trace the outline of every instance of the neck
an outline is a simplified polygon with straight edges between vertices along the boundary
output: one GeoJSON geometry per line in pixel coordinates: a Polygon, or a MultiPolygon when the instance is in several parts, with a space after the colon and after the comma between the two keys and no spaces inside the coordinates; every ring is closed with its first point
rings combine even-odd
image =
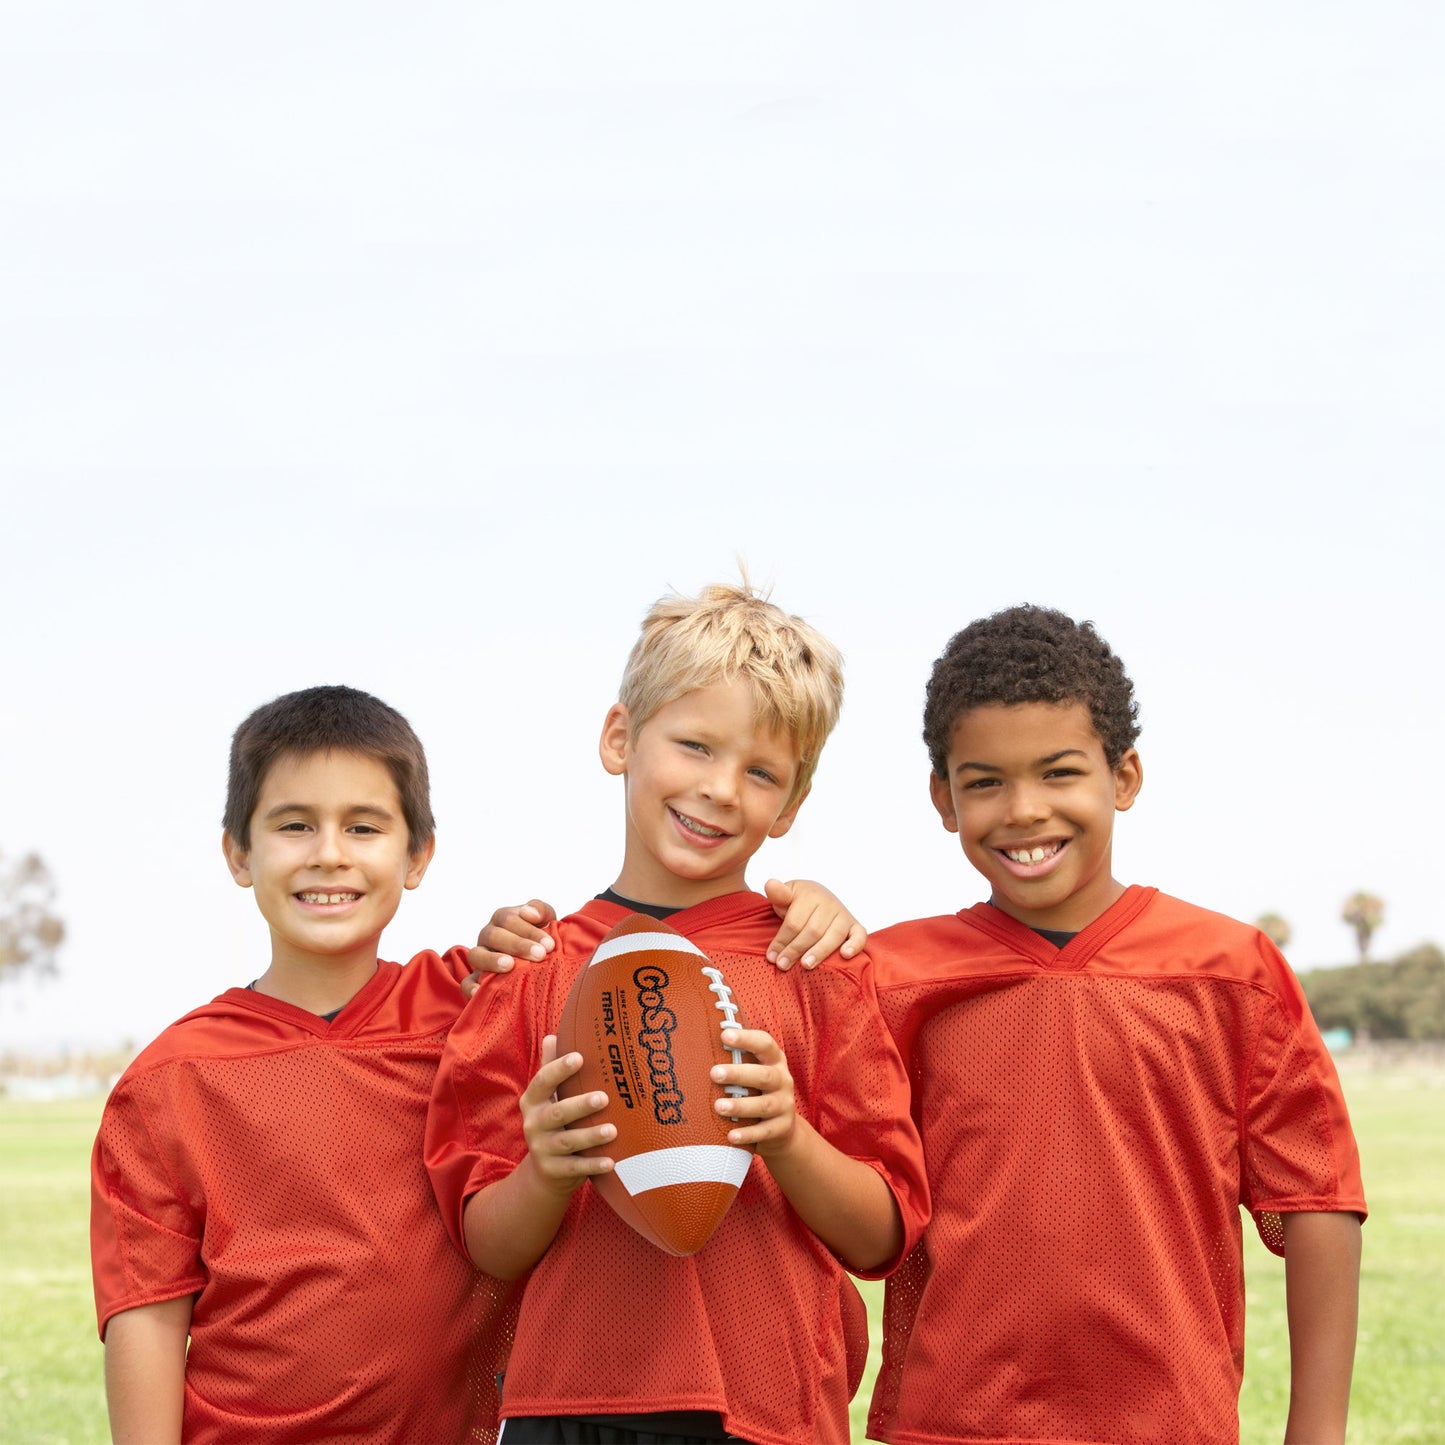
{"type": "Polygon", "coordinates": [[[376,954],[373,950],[369,956],[359,955],[343,959],[274,953],[269,967],[254,984],[255,991],[317,1014],[331,1013],[347,1004],[366,984],[375,973],[377,966],[376,954]]]}
{"type": "Polygon", "coordinates": [[[745,890],[748,884],[741,874],[723,879],[693,881],[670,874],[642,876],[624,866],[618,877],[610,886],[615,893],[630,900],[659,907],[682,909],[745,890]]]}

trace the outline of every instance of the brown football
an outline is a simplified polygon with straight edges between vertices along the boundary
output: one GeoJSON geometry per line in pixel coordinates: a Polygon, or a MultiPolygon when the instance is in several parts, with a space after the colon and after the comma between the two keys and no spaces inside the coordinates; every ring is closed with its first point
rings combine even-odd
{"type": "Polygon", "coordinates": [[[731,1122],[716,1114],[713,1103],[726,1091],[709,1078],[714,1064],[742,1061],[742,1052],[722,1046],[722,1029],[746,1026],[736,997],[708,956],[666,922],[633,913],[608,932],[574,982],[557,1029],[557,1053],[580,1052],[584,1064],[558,1091],[562,1097],[605,1090],[610,1103],[585,1121],[589,1125],[611,1121],[618,1129],[614,1141],[585,1152],[614,1159],[614,1170],[590,1180],[619,1216],[658,1247],[676,1256],[694,1253],[704,1245],[726,1212],[751,1163],[752,1151],[726,1141],[731,1122]]]}

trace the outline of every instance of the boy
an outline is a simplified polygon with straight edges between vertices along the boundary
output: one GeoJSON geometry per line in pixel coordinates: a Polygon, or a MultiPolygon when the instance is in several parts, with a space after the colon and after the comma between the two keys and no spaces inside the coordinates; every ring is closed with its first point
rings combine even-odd
{"type": "Polygon", "coordinates": [[[427,1160],[448,1227],[479,1268],[505,1279],[531,1270],[502,1393],[505,1443],[745,1440],[772,1445],[848,1440],[847,1406],[861,1373],[867,1332],[860,1297],[842,1270],[885,1274],[917,1237],[927,1214],[927,1191],[901,1063],[879,1016],[867,959],[823,964],[804,986],[768,963],[772,916],[767,900],[746,890],[745,867],[766,838],[785,834],[802,804],[841,700],[841,660],[827,639],[745,588],[709,587],[699,599],[665,598],[649,612],[600,736],[603,767],[624,780],[626,841],[615,884],[555,927],[552,954],[487,977],[452,1036],[439,1071],[428,1128],[427,1160]],[[760,1154],[714,1236],[697,1255],[675,1259],[625,1226],[585,1181],[612,1165],[576,1152],[610,1140],[612,1127],[587,1122],[607,1097],[603,1093],[556,1102],[554,1089],[581,1064],[577,1054],[556,1058],[552,1033],[573,980],[599,939],[630,911],[666,918],[722,967],[751,1024],[734,1041],[758,1061],[714,1069],[714,1083],[746,1085],[751,1096],[718,1098],[716,1109],[737,1122],[729,1137],[760,1154]]]}
{"type": "Polygon", "coordinates": [[[1249,1208],[1266,1246],[1285,1257],[1291,1356],[1291,1408],[1285,1440],[1320,1445],[1343,1439],[1353,1357],[1363,1196],[1356,1151],[1337,1077],[1290,968],[1259,931],[1112,876],[1113,816],[1133,805],[1142,781],[1132,683],[1095,629],[1043,608],[1017,607],[973,624],[952,639],[929,681],[924,721],[934,805],[992,891],[990,901],[953,915],[905,923],[871,938],[881,1005],[908,1065],[935,1209],[924,1238],[887,1285],[884,1357],[870,1412],[869,1436],[886,1441],[1236,1441],[1244,1314],[1239,1207],[1249,1208]]]}
{"type": "Polygon", "coordinates": [[[462,1004],[459,984],[471,968],[465,950],[421,954],[404,968],[377,960],[378,941],[406,889],[418,886],[435,849],[425,753],[407,721],[383,702],[347,687],[318,687],[279,698],[249,716],[233,737],[222,850],[238,885],[251,888],[272,935],[270,965],[251,985],[229,991],[170,1027],[128,1068],[107,1103],[93,1155],[92,1260],[112,1431],[116,1442],[355,1440],[376,1442],[494,1440],[497,1372],[514,1308],[509,1287],[472,1271],[450,1245],[421,1162],[425,1112],[442,1043],[462,1004]]]}

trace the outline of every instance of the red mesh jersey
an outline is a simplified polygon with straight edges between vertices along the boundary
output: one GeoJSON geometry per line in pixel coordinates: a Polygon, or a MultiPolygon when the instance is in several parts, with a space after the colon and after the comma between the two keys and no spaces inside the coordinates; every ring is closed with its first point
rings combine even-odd
{"type": "Polygon", "coordinates": [[[1281,1251],[1280,1211],[1365,1211],[1358,1159],[1337,1076],[1288,965],[1257,930],[1136,886],[1062,950],[989,905],[891,928],[871,938],[882,1008],[908,1065],[935,1205],[926,1236],[887,1285],[884,1358],[870,1413],[869,1436],[893,1442],[1235,1442],[1244,1325],[1240,1205],[1252,1210],[1265,1244],[1281,1251]]]}
{"type": "Polygon", "coordinates": [[[167,1029],[128,1069],[107,1103],[93,1155],[92,1261],[100,1329],[117,1311],[195,1293],[186,1371],[183,1435],[187,1441],[492,1441],[496,1433],[494,1372],[501,1369],[514,1311],[510,1289],[476,1273],[453,1247],[435,1205],[422,1160],[425,1113],[446,1032],[462,1005],[457,981],[468,972],[463,949],[422,955],[405,968],[386,962],[332,1022],[247,989],[232,989],[167,1029]]]}
{"type": "MultiPolygon", "coordinates": [[[[763,1445],[848,1441],[847,1405],[859,1382],[866,1350],[866,1319],[858,1293],[833,1255],[798,1221],[762,1161],[755,1160],[727,1215],[700,1253],[679,1259],[652,1246],[623,1223],[589,1185],[577,1190],[551,1247],[529,1276],[504,1390],[503,1414],[614,1414],[684,1410],[720,1411],[732,1433],[763,1445]]],[[[674,914],[667,921],[710,955],[740,1001],[750,1026],[771,1032],[787,1055],[800,1114],[841,1151],[878,1169],[898,1200],[909,1248],[927,1216],[927,1188],[902,1063],[879,1014],[868,960],[780,974],[764,957],[777,920],[761,896],[741,892],[674,914]]],[[[539,1066],[543,1035],[554,1030],[572,981],[598,942],[627,910],[595,900],[553,928],[559,946],[547,960],[488,978],[453,1032],[440,1069],[428,1127],[427,1159],[448,1226],[460,1242],[465,1199],[508,1174],[527,1153],[516,1099],[539,1066]]]]}

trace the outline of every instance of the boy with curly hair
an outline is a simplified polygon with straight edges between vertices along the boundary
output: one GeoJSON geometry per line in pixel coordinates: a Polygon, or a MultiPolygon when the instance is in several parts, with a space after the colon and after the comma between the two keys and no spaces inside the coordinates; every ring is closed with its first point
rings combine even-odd
{"type": "Polygon", "coordinates": [[[899,1445],[969,1441],[1237,1441],[1244,1321],[1240,1210],[1247,1207],[1267,1248],[1286,1257],[1292,1400],[1285,1440],[1316,1445],[1343,1440],[1354,1349],[1363,1196],[1357,1154],[1337,1076],[1289,966],[1258,930],[1113,876],[1113,820],[1135,802],[1142,783],[1136,703],[1122,664],[1090,624],[1026,605],[975,622],[951,639],[928,684],[924,724],[936,811],[991,888],[990,900],[955,914],[903,923],[871,937],[881,1005],[910,1071],[913,1112],[923,1139],[935,1212],[923,1238],[886,1287],[884,1358],[869,1417],[869,1436],[899,1445]]]}

